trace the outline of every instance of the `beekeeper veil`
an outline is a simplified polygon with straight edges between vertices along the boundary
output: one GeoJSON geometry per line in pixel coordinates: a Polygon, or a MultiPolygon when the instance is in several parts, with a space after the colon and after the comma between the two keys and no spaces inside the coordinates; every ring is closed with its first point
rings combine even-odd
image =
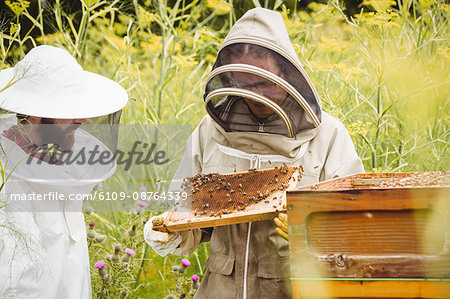
{"type": "Polygon", "coordinates": [[[13,68],[0,70],[0,107],[5,113],[0,120],[0,142],[5,173],[12,179],[20,179],[30,183],[63,187],[76,190],[81,186],[86,186],[89,192],[95,184],[109,177],[115,171],[114,155],[117,145],[120,114],[128,99],[126,91],[117,83],[104,77],[84,70],[69,53],[62,49],[49,46],[40,46],[33,49],[13,68]]]}
{"type": "Polygon", "coordinates": [[[207,110],[211,117],[228,132],[256,132],[277,134],[292,137],[301,132],[318,127],[321,121],[321,104],[316,92],[309,78],[300,63],[290,41],[280,13],[260,8],[249,11],[233,26],[220,49],[212,71],[207,80],[206,91],[204,97],[207,110]]]}

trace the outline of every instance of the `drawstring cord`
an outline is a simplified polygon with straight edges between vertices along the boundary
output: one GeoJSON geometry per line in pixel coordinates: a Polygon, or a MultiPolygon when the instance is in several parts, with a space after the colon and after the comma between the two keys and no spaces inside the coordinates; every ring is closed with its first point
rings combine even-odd
{"type": "Polygon", "coordinates": [[[243,293],[243,299],[246,299],[247,297],[247,279],[248,265],[249,247],[251,232],[252,223],[250,221],[248,224],[248,231],[247,238],[245,255],[244,274],[243,293]]]}
{"type": "MultiPolygon", "coordinates": [[[[247,283],[248,267],[249,247],[251,232],[252,223],[250,221],[248,224],[248,230],[246,244],[245,257],[244,268],[244,272],[243,293],[243,299],[247,299],[247,283]]],[[[261,167],[261,156],[257,155],[251,155],[250,158],[250,169],[260,169],[261,167]]]]}

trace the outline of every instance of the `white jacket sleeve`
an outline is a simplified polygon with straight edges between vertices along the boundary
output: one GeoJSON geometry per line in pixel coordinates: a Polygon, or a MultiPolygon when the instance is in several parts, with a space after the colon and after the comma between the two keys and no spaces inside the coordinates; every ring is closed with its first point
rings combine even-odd
{"type": "Polygon", "coordinates": [[[202,237],[202,233],[200,229],[193,229],[195,230],[181,231],[180,234],[182,242],[179,245],[172,253],[173,254],[181,256],[188,256],[196,250],[200,244],[202,237]]]}
{"type": "Polygon", "coordinates": [[[333,178],[346,176],[365,172],[362,162],[357,153],[351,138],[343,124],[336,120],[338,123],[330,137],[327,155],[323,169],[320,177],[320,181],[328,180],[333,178]]]}

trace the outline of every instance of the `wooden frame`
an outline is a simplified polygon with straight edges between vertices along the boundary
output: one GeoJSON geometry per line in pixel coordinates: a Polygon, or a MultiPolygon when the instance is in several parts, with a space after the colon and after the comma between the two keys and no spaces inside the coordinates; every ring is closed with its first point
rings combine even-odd
{"type": "MultiPolygon", "coordinates": [[[[286,191],[294,188],[300,176],[298,167],[285,167],[291,170],[291,174],[287,174],[283,181],[279,175],[280,183],[286,184],[286,189],[273,191],[266,199],[249,205],[243,210],[235,210],[227,214],[223,214],[219,216],[201,215],[195,215],[192,210],[192,205],[189,199],[184,205],[178,206],[171,210],[163,221],[162,225],[157,226],[153,226],[153,230],[164,232],[171,232],[228,225],[242,223],[267,220],[271,220],[275,218],[280,211],[285,212],[286,198],[286,191]]],[[[268,175],[276,171],[280,171],[283,167],[275,167],[277,168],[265,169],[256,171],[255,179],[258,179],[261,183],[267,182],[273,178],[268,175]]],[[[248,197],[254,194],[250,190],[255,189],[255,184],[253,180],[249,182],[243,182],[242,190],[248,192],[247,196],[240,196],[239,200],[249,202],[248,197]]],[[[222,196],[214,194],[214,200],[220,202],[225,202],[229,199],[223,195],[222,196]]],[[[217,175],[220,176],[230,176],[237,177],[240,175],[245,175],[252,172],[241,172],[229,174],[217,175]]]]}

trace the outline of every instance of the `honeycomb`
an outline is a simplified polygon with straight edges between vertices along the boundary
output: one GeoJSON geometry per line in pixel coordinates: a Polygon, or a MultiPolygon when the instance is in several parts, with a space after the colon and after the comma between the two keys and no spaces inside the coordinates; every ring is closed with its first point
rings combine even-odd
{"type": "Polygon", "coordinates": [[[290,183],[300,180],[303,170],[301,166],[297,167],[283,166],[270,169],[258,170],[252,169],[247,172],[232,174],[219,174],[215,173],[207,174],[200,174],[184,180],[182,186],[183,190],[191,195],[191,208],[194,216],[201,216],[218,217],[238,211],[245,211],[247,207],[262,203],[275,208],[281,204],[281,197],[271,196],[278,192],[283,192],[289,187],[290,183]],[[292,176],[298,172],[298,177],[292,176]]]}

